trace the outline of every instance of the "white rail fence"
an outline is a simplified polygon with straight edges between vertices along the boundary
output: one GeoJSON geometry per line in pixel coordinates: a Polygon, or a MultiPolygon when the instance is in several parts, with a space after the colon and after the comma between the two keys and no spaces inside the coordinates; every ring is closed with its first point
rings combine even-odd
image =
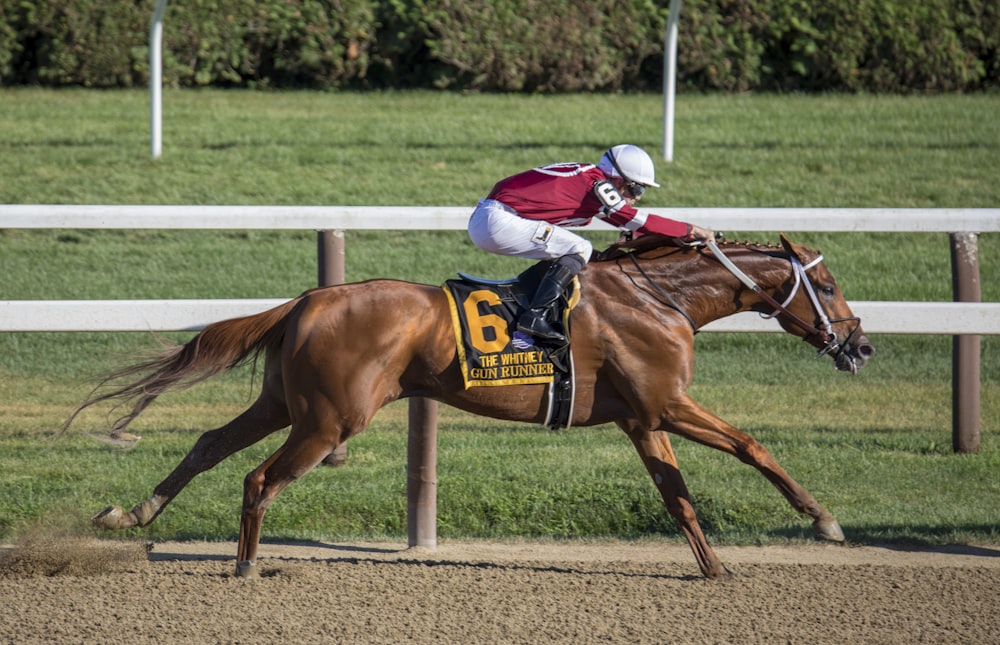
{"type": "MultiPolygon", "coordinates": [[[[42,204],[0,205],[0,228],[167,229],[393,230],[463,230],[473,207],[421,207],[399,206],[382,207],[308,206],[118,205],[48,205],[42,204]]],[[[657,210],[677,219],[693,221],[718,230],[758,231],[875,232],[1000,232],[1000,209],[789,208],[665,208],[657,210]]],[[[596,221],[594,227],[605,226],[596,221]]]]}
{"type": "MultiPolygon", "coordinates": [[[[471,208],[457,207],[357,207],[146,205],[0,205],[0,229],[240,229],[335,230],[464,230],[471,208]]],[[[216,320],[257,313],[275,305],[281,300],[261,299],[221,300],[154,300],[0,301],[0,331],[150,331],[197,330],[216,320]]],[[[1000,232],[1000,209],[744,209],[682,208],[668,210],[672,217],[697,222],[717,230],[761,231],[918,232],[1000,232]]],[[[914,302],[852,301],[852,307],[869,333],[932,334],[1000,334],[1000,303],[914,302]]],[[[752,314],[743,314],[709,324],[704,331],[781,331],[777,324],[752,314]]],[[[594,227],[608,228],[598,221],[594,227]]]]}
{"type": "MultiPolygon", "coordinates": [[[[670,216],[725,231],[934,232],[951,234],[955,299],[976,302],[850,302],[868,333],[953,335],[953,444],[957,452],[976,452],[979,441],[979,335],[1000,335],[1000,303],[980,303],[976,233],[1000,231],[1000,209],[726,209],[682,208],[669,210],[670,216]]],[[[464,230],[472,207],[345,207],[172,205],[162,206],[0,205],[0,229],[265,229],[318,230],[318,271],[321,285],[343,281],[343,230],[464,230]]],[[[260,312],[284,301],[272,299],[209,300],[0,301],[0,332],[79,331],[168,331],[197,330],[214,321],[260,312]]],[[[410,402],[410,435],[408,447],[408,516],[409,546],[436,547],[436,404],[416,398],[410,402]]],[[[751,314],[740,314],[709,325],[704,331],[781,331],[776,322],[751,314]]]]}
{"type": "MultiPolygon", "coordinates": [[[[258,313],[283,303],[287,299],[171,299],[167,300],[76,300],[54,301],[0,301],[0,332],[171,331],[196,331],[215,321],[258,313]]],[[[964,335],[987,335],[1000,334],[1000,303],[905,302],[851,301],[852,310],[861,318],[866,333],[964,335]]],[[[748,313],[717,321],[702,328],[706,332],[783,332],[776,321],[748,313]]]]}

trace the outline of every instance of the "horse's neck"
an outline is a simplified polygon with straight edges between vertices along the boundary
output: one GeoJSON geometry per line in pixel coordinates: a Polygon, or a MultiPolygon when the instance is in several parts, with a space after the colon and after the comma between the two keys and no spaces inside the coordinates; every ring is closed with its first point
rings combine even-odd
{"type": "MultiPolygon", "coordinates": [[[[665,291],[693,320],[699,328],[715,320],[743,311],[751,310],[762,302],[760,297],[745,286],[705,248],[657,260],[638,260],[642,270],[654,284],[665,291]]],[[[733,263],[765,291],[771,292],[788,279],[790,265],[784,252],[776,247],[758,248],[741,245],[726,245],[723,250],[733,263]]],[[[620,259],[619,263],[630,276],[628,285],[621,285],[623,289],[645,289],[644,280],[635,276],[630,260],[620,259]]]]}
{"type": "MultiPolygon", "coordinates": [[[[691,271],[695,283],[687,285],[691,293],[692,317],[701,325],[740,312],[754,310],[762,303],[762,299],[742,283],[740,279],[726,268],[708,251],[704,251],[698,256],[697,267],[704,267],[702,275],[698,276],[699,271],[691,271]]],[[[783,250],[772,248],[757,248],[740,245],[731,245],[723,249],[730,261],[764,291],[770,293],[787,281],[790,276],[790,263],[783,250]]]]}

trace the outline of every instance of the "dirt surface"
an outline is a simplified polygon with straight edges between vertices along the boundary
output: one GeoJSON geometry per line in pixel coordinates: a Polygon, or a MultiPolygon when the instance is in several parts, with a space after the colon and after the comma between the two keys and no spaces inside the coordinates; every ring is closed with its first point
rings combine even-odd
{"type": "Polygon", "coordinates": [[[716,549],[734,575],[720,582],[701,579],[688,547],[671,544],[489,543],[442,543],[433,551],[408,549],[393,543],[261,545],[258,581],[234,577],[234,543],[139,543],[66,538],[28,542],[5,548],[0,556],[0,640],[5,643],[64,642],[139,643],[337,643],[771,643],[1000,643],[1000,547],[955,547],[926,550],[839,546],[807,546],[716,549]]]}

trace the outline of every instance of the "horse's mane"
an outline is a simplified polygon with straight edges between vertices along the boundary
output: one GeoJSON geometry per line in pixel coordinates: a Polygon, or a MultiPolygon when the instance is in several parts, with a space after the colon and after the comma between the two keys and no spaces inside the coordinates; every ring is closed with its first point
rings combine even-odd
{"type": "MultiPolygon", "coordinates": [[[[669,250],[680,251],[686,249],[699,248],[686,245],[677,238],[651,234],[632,239],[620,240],[612,244],[605,249],[595,253],[592,262],[602,262],[615,260],[631,254],[639,255],[656,250],[669,250]]],[[[753,248],[765,250],[782,250],[781,246],[767,242],[763,243],[755,241],[751,242],[747,240],[740,242],[735,240],[717,239],[717,244],[723,248],[753,248]]]]}

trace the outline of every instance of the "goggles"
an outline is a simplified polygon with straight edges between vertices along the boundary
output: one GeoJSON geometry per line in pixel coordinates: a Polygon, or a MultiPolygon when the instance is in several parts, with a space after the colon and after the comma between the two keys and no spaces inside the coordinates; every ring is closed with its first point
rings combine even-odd
{"type": "Polygon", "coordinates": [[[637,182],[627,181],[624,186],[624,189],[630,193],[637,200],[642,198],[648,187],[637,182]]]}
{"type": "Polygon", "coordinates": [[[613,154],[612,150],[608,150],[605,154],[620,177],[625,180],[624,188],[637,200],[641,199],[647,188],[647,186],[634,181],[628,180],[626,175],[619,166],[613,154]]]}

